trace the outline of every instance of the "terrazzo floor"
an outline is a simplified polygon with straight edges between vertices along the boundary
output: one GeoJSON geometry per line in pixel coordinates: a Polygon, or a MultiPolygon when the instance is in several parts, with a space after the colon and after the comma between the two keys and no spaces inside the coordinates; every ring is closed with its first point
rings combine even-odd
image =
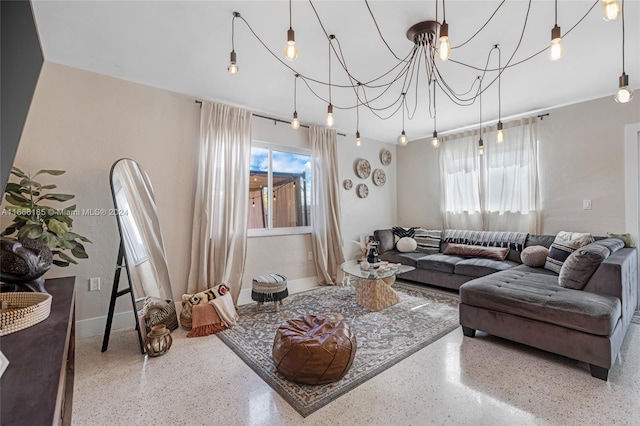
{"type": "Polygon", "coordinates": [[[631,324],[619,357],[606,382],[590,377],[587,365],[481,333],[474,339],[464,337],[459,328],[307,417],[300,416],[217,337],[186,338],[186,332],[180,329],[173,332],[174,343],[167,355],[149,359],[139,354],[135,331],[117,331],[112,333],[108,352],[100,353],[102,335],[77,340],[72,424],[77,425],[342,425],[588,425],[640,425],[640,324],[631,324]]]}

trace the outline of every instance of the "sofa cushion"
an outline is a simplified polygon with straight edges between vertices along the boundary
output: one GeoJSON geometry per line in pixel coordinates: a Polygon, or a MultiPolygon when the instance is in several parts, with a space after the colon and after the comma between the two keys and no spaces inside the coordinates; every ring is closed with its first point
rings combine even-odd
{"type": "Polygon", "coordinates": [[[625,242],[620,239],[616,238],[605,238],[596,241],[590,244],[590,246],[599,246],[606,247],[610,251],[609,255],[614,253],[620,249],[625,247],[625,242]]]}
{"type": "Polygon", "coordinates": [[[378,230],[374,231],[374,238],[379,242],[378,249],[377,248],[379,254],[382,254],[390,250],[393,250],[395,245],[394,235],[391,229],[386,229],[382,230],[378,230]]]}
{"type": "Polygon", "coordinates": [[[503,248],[461,244],[457,244],[449,243],[445,249],[444,254],[466,257],[476,257],[492,259],[501,261],[505,259],[509,251],[508,247],[503,248]]]}
{"type": "Polygon", "coordinates": [[[557,234],[551,247],[544,267],[559,274],[563,263],[575,250],[592,242],[594,238],[588,233],[580,233],[561,231],[557,234]]]}
{"type": "Polygon", "coordinates": [[[537,245],[539,246],[529,246],[523,250],[520,256],[523,264],[533,267],[541,268],[545,265],[547,257],[549,253],[549,249],[543,246],[537,245]]]}
{"type": "Polygon", "coordinates": [[[501,261],[483,258],[468,258],[470,259],[465,259],[455,264],[454,270],[455,274],[463,275],[473,277],[480,277],[500,271],[506,270],[519,265],[519,263],[507,260],[501,261]]]}
{"type": "Polygon", "coordinates": [[[563,287],[579,290],[582,290],[590,278],[603,260],[610,255],[610,251],[607,247],[600,245],[594,243],[580,248],[571,254],[562,265],[559,276],[558,282],[563,287]]]}
{"type": "Polygon", "coordinates": [[[442,254],[438,254],[424,255],[424,253],[419,253],[423,256],[417,260],[417,264],[412,266],[416,266],[419,268],[453,274],[457,263],[465,259],[464,258],[457,256],[442,254]]]}
{"type": "Polygon", "coordinates": [[[417,249],[417,244],[416,240],[410,237],[401,237],[396,244],[396,246],[397,250],[403,253],[413,252],[417,249]]]}
{"type": "Polygon", "coordinates": [[[386,261],[392,263],[402,263],[400,264],[416,267],[418,259],[427,256],[423,253],[415,252],[406,253],[402,253],[396,250],[392,250],[384,253],[383,255],[379,256],[380,260],[386,261]]]}
{"type": "Polygon", "coordinates": [[[470,281],[460,286],[460,297],[461,303],[531,319],[601,336],[609,336],[614,329],[621,315],[621,304],[619,298],[564,288],[557,285],[557,276],[531,272],[514,268],[470,281]]]}
{"type": "Polygon", "coordinates": [[[525,247],[534,246],[539,245],[544,247],[549,248],[554,241],[556,236],[554,235],[543,235],[529,234],[527,238],[525,243],[525,247]]]}

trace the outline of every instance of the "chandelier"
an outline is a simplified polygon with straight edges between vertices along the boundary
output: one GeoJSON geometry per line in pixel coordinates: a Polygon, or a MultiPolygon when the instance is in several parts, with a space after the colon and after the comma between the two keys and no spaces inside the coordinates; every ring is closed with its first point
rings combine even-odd
{"type": "Polygon", "coordinates": [[[406,37],[414,44],[405,56],[398,56],[389,46],[382,33],[368,1],[364,1],[380,37],[396,60],[396,64],[378,76],[365,80],[353,74],[347,65],[339,39],[336,35],[327,33],[313,1],[309,0],[309,4],[316,16],[328,43],[328,71],[327,80],[304,74],[293,67],[301,48],[296,44],[292,18],[292,2],[289,0],[289,23],[283,55],[279,55],[262,40],[247,21],[237,12],[233,12],[229,74],[239,73],[234,43],[235,19],[241,19],[264,48],[279,62],[294,75],[293,117],[290,126],[295,129],[300,127],[297,109],[297,84],[299,78],[314,96],[327,105],[326,126],[334,125],[333,109],[356,109],[356,144],[360,147],[359,117],[361,108],[365,108],[382,120],[386,120],[398,114],[402,117],[402,128],[397,141],[400,145],[406,145],[409,140],[404,127],[406,115],[409,120],[413,119],[418,104],[428,106],[429,116],[433,121],[432,147],[436,148],[440,146],[437,129],[437,117],[436,100],[438,96],[445,97],[460,107],[469,107],[478,101],[480,105],[480,134],[479,147],[482,148],[482,93],[497,84],[498,94],[498,119],[496,127],[496,143],[505,142],[501,112],[501,75],[514,67],[548,51],[551,60],[560,60],[565,52],[562,41],[600,2],[604,20],[613,21],[622,16],[622,74],[618,80],[619,89],[614,98],[619,103],[630,102],[634,93],[629,87],[629,76],[625,73],[624,0],[596,0],[577,23],[563,34],[558,23],[558,1],[554,0],[554,24],[551,28],[551,43],[520,61],[513,60],[523,39],[533,0],[529,0],[519,40],[514,50],[503,65],[501,48],[496,43],[489,48],[484,66],[480,67],[465,63],[456,57],[456,49],[468,43],[482,31],[506,2],[501,1],[487,20],[474,35],[457,46],[451,46],[449,38],[450,30],[446,17],[446,1],[435,1],[435,18],[418,22],[406,29],[406,37]],[[441,72],[439,63],[450,61],[478,72],[463,90],[456,89],[448,77],[441,72]],[[347,90],[353,92],[353,104],[339,105],[332,103],[332,90],[347,90]],[[348,84],[332,84],[331,60],[337,62],[348,78],[348,84]],[[408,103],[407,94],[412,94],[415,99],[408,103]],[[438,20],[440,3],[442,11],[442,21],[438,20]]]}

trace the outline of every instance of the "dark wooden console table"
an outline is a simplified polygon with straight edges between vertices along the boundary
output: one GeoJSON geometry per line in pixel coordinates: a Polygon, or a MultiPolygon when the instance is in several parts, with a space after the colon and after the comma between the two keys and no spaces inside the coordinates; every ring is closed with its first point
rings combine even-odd
{"type": "Polygon", "coordinates": [[[53,297],[50,316],[45,320],[35,325],[0,338],[0,349],[9,361],[9,365],[2,376],[0,382],[1,395],[0,400],[0,421],[2,425],[48,425],[71,424],[74,368],[75,322],[75,277],[61,278],[46,280],[45,287],[53,297]]]}

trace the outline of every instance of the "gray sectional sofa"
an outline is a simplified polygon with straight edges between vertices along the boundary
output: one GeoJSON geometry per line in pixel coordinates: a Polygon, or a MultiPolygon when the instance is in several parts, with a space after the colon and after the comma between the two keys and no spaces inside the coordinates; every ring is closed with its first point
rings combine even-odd
{"type": "MultiPolygon", "coordinates": [[[[638,295],[638,256],[636,248],[625,247],[622,241],[614,239],[600,239],[577,250],[573,254],[574,275],[578,275],[583,284],[569,288],[559,285],[559,274],[542,267],[532,267],[522,264],[520,258],[521,250],[511,250],[505,261],[480,258],[466,258],[439,253],[428,254],[423,252],[401,253],[385,244],[388,234],[387,230],[380,230],[375,233],[380,242],[380,259],[415,266],[414,271],[401,275],[403,279],[459,290],[460,296],[459,318],[465,336],[474,337],[477,330],[588,363],[593,376],[607,381],[610,369],[614,364],[637,305],[638,295]]],[[[528,235],[524,247],[539,245],[550,247],[555,235],[528,235]]],[[[440,251],[448,244],[443,241],[440,251]]]]}

